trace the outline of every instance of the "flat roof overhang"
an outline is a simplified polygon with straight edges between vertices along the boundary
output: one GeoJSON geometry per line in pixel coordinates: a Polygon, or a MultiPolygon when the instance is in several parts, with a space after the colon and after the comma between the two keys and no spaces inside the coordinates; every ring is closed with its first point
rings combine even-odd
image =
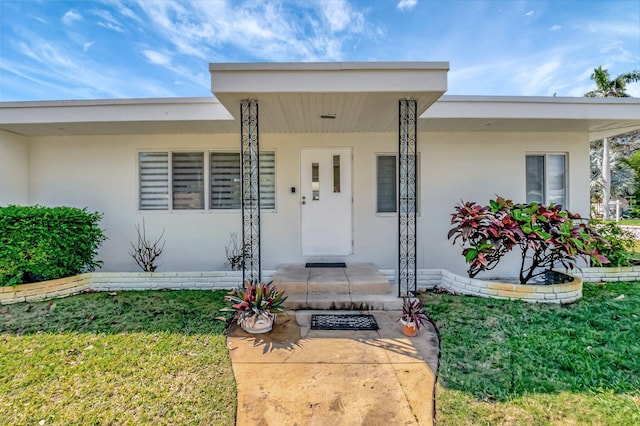
{"type": "Polygon", "coordinates": [[[398,130],[399,99],[416,99],[418,116],[440,98],[447,89],[447,74],[449,67],[448,62],[339,62],[335,63],[215,63],[209,65],[212,92],[236,119],[240,118],[240,102],[245,99],[256,99],[259,105],[260,131],[268,133],[378,132],[398,130]]]}
{"type": "Polygon", "coordinates": [[[418,124],[418,131],[434,131],[445,132],[456,131],[531,132],[587,132],[591,141],[640,129],[640,98],[585,98],[551,97],[516,97],[458,96],[443,96],[439,101],[421,115],[418,124]]]}
{"type": "Polygon", "coordinates": [[[27,136],[78,135],[154,134],[221,133],[234,133],[239,131],[238,125],[223,105],[214,98],[158,98],[154,99],[128,99],[10,102],[0,103],[0,130],[27,136]]]}

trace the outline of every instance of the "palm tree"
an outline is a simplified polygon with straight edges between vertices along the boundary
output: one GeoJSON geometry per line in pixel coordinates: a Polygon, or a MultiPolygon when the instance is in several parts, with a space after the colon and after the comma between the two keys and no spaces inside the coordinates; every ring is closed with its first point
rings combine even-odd
{"type": "MultiPolygon", "coordinates": [[[[600,66],[596,68],[590,78],[596,83],[596,89],[585,94],[586,97],[629,97],[625,90],[628,83],[640,81],[640,71],[634,71],[620,75],[611,80],[607,70],[600,66]]],[[[603,220],[609,220],[609,209],[608,207],[611,191],[610,147],[608,138],[603,138],[602,184],[603,220]]]]}
{"type": "MultiPolygon", "coordinates": [[[[625,159],[622,152],[615,150],[610,154],[611,176],[611,196],[616,197],[625,197],[633,194],[637,186],[637,172],[630,163],[629,159],[625,159]]],[[[602,195],[603,184],[602,177],[602,163],[603,157],[602,153],[603,147],[592,147],[590,154],[590,186],[592,197],[596,199],[600,199],[602,195]]]]}

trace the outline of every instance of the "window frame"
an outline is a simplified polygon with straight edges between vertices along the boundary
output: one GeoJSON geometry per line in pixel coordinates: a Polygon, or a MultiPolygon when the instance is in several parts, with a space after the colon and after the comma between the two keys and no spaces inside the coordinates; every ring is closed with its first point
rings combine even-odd
{"type": "MultiPolygon", "coordinates": [[[[181,149],[177,150],[163,149],[137,149],[135,157],[136,181],[136,208],[138,213],[174,213],[178,214],[193,213],[211,213],[215,214],[236,213],[240,212],[242,208],[226,209],[217,209],[211,207],[211,153],[228,153],[241,154],[240,151],[231,149],[181,149]],[[173,204],[173,155],[178,153],[202,153],[204,157],[203,169],[204,201],[203,208],[199,209],[174,209],[173,204]],[[158,209],[143,209],[141,205],[141,179],[140,156],[144,153],[166,153],[168,164],[168,201],[168,208],[158,209]]],[[[277,212],[277,153],[275,149],[265,149],[260,152],[273,154],[273,208],[261,208],[262,213],[273,213],[277,212]]]]}
{"type": "MultiPolygon", "coordinates": [[[[375,215],[381,217],[397,217],[399,208],[398,201],[398,183],[399,181],[398,152],[376,152],[375,157],[374,176],[373,181],[376,185],[373,185],[374,197],[374,207],[375,215]],[[378,195],[379,197],[377,181],[378,182],[378,157],[394,157],[395,161],[395,185],[396,189],[395,204],[395,210],[392,212],[378,212],[378,195]]],[[[422,173],[421,172],[421,157],[420,153],[417,153],[416,172],[416,216],[420,217],[421,211],[420,205],[421,201],[421,195],[420,190],[421,186],[420,181],[422,173]]]]}
{"type": "Polygon", "coordinates": [[[545,152],[537,151],[534,152],[526,152],[525,157],[524,178],[524,199],[528,204],[527,183],[527,169],[526,165],[528,157],[543,157],[543,205],[549,205],[549,195],[550,177],[548,171],[549,156],[562,156],[564,160],[563,164],[564,180],[563,184],[564,192],[564,203],[561,204],[565,210],[570,210],[569,172],[569,152],[546,151],[545,152]]]}

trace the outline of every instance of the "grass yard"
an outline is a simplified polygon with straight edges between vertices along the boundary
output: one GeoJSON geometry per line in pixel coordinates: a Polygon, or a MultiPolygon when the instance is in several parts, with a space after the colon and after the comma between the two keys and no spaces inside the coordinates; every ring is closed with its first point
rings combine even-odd
{"type": "Polygon", "coordinates": [[[440,425],[640,425],[640,283],[609,283],[605,285],[584,284],[584,298],[569,306],[538,304],[428,293],[423,296],[427,313],[438,325],[441,341],[441,356],[437,397],[437,418],[440,425]]]}
{"type": "Polygon", "coordinates": [[[629,219],[622,219],[618,222],[617,223],[618,225],[627,226],[640,226],[640,219],[636,218],[631,218],[629,219]]]}
{"type": "Polygon", "coordinates": [[[236,401],[235,383],[223,333],[226,324],[214,319],[223,305],[224,292],[200,291],[150,291],[145,292],[91,293],[52,301],[0,306],[0,424],[59,425],[79,424],[114,425],[168,424],[234,425],[236,401]]]}

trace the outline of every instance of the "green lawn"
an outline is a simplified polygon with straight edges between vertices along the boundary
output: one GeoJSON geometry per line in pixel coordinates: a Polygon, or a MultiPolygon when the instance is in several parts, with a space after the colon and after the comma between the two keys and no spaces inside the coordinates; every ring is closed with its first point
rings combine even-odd
{"type": "Polygon", "coordinates": [[[636,218],[632,218],[634,219],[622,219],[618,222],[617,223],[618,225],[627,226],[640,226],[640,219],[636,218]]]}
{"type": "Polygon", "coordinates": [[[625,425],[640,424],[640,283],[610,283],[605,285],[584,284],[584,299],[568,306],[537,304],[428,293],[423,296],[427,313],[438,325],[441,341],[440,382],[437,394],[438,425],[625,425]]]}
{"type": "Polygon", "coordinates": [[[114,425],[167,424],[233,425],[236,407],[235,383],[223,333],[225,324],[214,319],[223,303],[224,292],[200,291],[93,293],[45,302],[0,306],[0,424],[50,425],[87,424],[114,425]]]}

